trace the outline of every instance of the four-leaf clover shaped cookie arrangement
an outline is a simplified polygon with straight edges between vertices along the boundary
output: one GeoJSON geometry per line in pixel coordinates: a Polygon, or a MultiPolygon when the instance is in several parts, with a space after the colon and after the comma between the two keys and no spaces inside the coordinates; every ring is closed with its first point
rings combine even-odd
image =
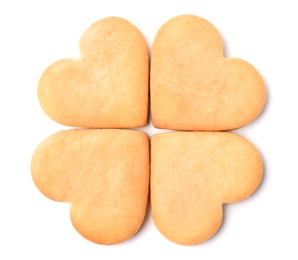
{"type": "Polygon", "coordinates": [[[170,19],[159,29],[152,45],[149,74],[148,49],[144,37],[136,27],[126,20],[116,17],[109,17],[98,21],[85,31],[80,42],[80,58],[59,60],[48,67],[41,77],[38,88],[38,95],[41,107],[50,118],[64,125],[79,127],[78,129],[66,130],[53,134],[39,145],[32,157],[31,170],[34,183],[44,195],[53,200],[71,203],[70,216],[73,225],[80,234],[89,240],[101,244],[115,244],[127,240],[137,232],[143,222],[146,212],[149,194],[154,223],[160,232],[172,242],[183,245],[198,244],[210,238],[218,229],[222,220],[222,204],[241,201],[251,195],[261,182],[263,170],[262,160],[256,148],[243,137],[226,131],[244,126],[256,118],[263,108],[266,96],[263,80],[255,68],[244,60],[224,58],[222,40],[216,28],[203,18],[192,15],[182,15],[170,19]],[[146,133],[132,129],[146,125],[148,121],[149,93],[150,97],[152,122],[155,127],[179,131],[155,134],[149,139],[146,133]]]}

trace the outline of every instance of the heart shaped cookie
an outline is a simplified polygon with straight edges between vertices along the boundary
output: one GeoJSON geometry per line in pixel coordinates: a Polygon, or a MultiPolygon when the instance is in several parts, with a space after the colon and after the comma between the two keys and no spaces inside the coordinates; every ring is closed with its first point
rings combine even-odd
{"type": "Polygon", "coordinates": [[[59,60],[47,68],[40,79],[38,87],[38,96],[40,104],[47,115],[55,121],[64,125],[92,128],[130,128],[143,126],[147,124],[148,118],[148,51],[144,37],[136,27],[126,20],[115,17],[109,17],[98,21],[89,27],[83,35],[80,42],[80,58],[59,60]]]}
{"type": "Polygon", "coordinates": [[[243,60],[223,57],[223,46],[221,37],[216,28],[203,18],[191,15],[183,15],[172,18],[160,28],[153,42],[151,56],[150,87],[152,121],[155,127],[178,130],[201,130],[214,131],[235,129],[247,124],[256,118],[264,106],[266,94],[263,80],[257,70],[251,65],[243,60]]]}
{"type": "Polygon", "coordinates": [[[71,218],[73,225],[82,236],[96,243],[103,244],[115,244],[126,240],[135,234],[141,225],[146,212],[149,184],[149,141],[146,133],[130,130],[71,130],[59,132],[49,137],[39,145],[32,158],[31,171],[34,183],[43,194],[52,200],[71,203],[71,218]]]}
{"type": "Polygon", "coordinates": [[[173,242],[184,245],[191,245],[200,243],[210,238],[218,229],[222,221],[222,204],[237,202],[246,198],[253,193],[261,181],[263,169],[262,160],[256,148],[244,138],[235,134],[224,132],[170,132],[151,136],[151,168],[150,183],[152,214],[155,225],[164,236],[173,242]]]}
{"type": "MultiPolygon", "coordinates": [[[[151,139],[151,152],[147,134],[138,131],[110,129],[62,131],[51,136],[39,145],[32,158],[31,170],[34,183],[44,195],[53,200],[71,203],[70,215],[72,223],[79,233],[90,241],[101,244],[115,244],[127,240],[137,232],[145,216],[150,181],[152,213],[155,224],[162,234],[173,242],[184,245],[192,245],[205,241],[215,233],[222,221],[222,204],[240,201],[251,195],[260,183],[262,176],[262,159],[254,146],[245,139],[235,134],[216,132],[176,132],[154,135],[151,139]]],[[[152,49],[150,88],[152,121],[156,127],[177,130],[200,130],[209,131],[228,130],[242,126],[253,120],[262,109],[266,95],[263,80],[253,66],[242,60],[224,58],[221,38],[217,30],[207,21],[197,16],[183,15],[173,18],[161,27],[155,38],[152,49]]],[[[86,128],[129,128],[147,125],[148,109],[148,50],[143,36],[137,28],[123,18],[109,17],[93,24],[83,35],[80,42],[80,58],[59,60],[47,68],[41,77],[38,87],[38,95],[41,106],[50,117],[61,124],[86,128]]]]}

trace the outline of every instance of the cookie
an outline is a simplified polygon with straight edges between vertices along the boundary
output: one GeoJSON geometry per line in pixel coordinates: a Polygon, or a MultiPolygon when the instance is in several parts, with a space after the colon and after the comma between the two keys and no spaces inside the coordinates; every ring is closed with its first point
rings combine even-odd
{"type": "Polygon", "coordinates": [[[38,96],[41,107],[48,116],[59,123],[68,126],[76,126],[90,128],[132,128],[146,125],[148,120],[148,69],[148,51],[145,39],[139,30],[127,20],[115,17],[109,17],[96,22],[87,29],[80,40],[80,59],[62,59],[49,66],[41,76],[38,87],[38,96]]]}
{"type": "Polygon", "coordinates": [[[44,195],[52,200],[71,203],[70,215],[73,226],[81,235],[91,241],[101,244],[115,244],[127,240],[137,232],[141,225],[145,215],[147,204],[149,185],[149,141],[146,133],[130,130],[115,130],[106,129],[102,130],[70,130],[59,132],[49,137],[39,145],[32,158],[31,167],[32,177],[35,184],[44,195]]]}
{"type": "Polygon", "coordinates": [[[151,109],[153,126],[160,128],[179,130],[196,130],[217,131],[234,129],[245,125],[254,120],[262,110],[266,97],[264,82],[257,70],[250,64],[240,59],[223,57],[223,45],[221,36],[215,27],[203,18],[192,15],[181,15],[168,20],[159,30],[152,44],[150,80],[151,109]]]}
{"type": "Polygon", "coordinates": [[[151,139],[151,176],[150,183],[152,214],[155,225],[162,234],[172,242],[183,245],[192,245],[200,243],[213,236],[221,224],[223,212],[222,205],[226,203],[233,203],[245,199],[253,193],[258,186],[262,178],[263,167],[261,157],[256,148],[248,141],[242,137],[232,133],[224,132],[173,132],[153,135],[151,139]]]}

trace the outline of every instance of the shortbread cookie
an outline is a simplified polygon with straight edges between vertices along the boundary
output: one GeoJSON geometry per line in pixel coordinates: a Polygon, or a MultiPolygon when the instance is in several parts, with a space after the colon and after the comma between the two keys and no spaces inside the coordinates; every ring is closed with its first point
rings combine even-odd
{"type": "Polygon", "coordinates": [[[243,137],[227,132],[173,132],[154,135],[151,140],[151,178],[150,182],[152,214],[155,225],[164,236],[173,242],[183,245],[192,245],[200,243],[210,238],[218,229],[222,221],[222,204],[237,202],[246,198],[253,193],[261,181],[263,169],[261,157],[255,147],[243,137]]]}
{"type": "Polygon", "coordinates": [[[243,60],[223,57],[223,45],[221,37],[216,28],[203,18],[191,15],[182,15],[171,19],[164,24],[157,33],[152,46],[150,80],[151,110],[154,127],[177,130],[204,130],[213,131],[234,129],[245,125],[255,119],[263,108],[266,94],[263,80],[257,70],[251,65],[243,60]]]}
{"type": "Polygon", "coordinates": [[[38,95],[41,106],[47,115],[55,121],[64,125],[92,128],[130,128],[143,126],[147,124],[148,118],[148,51],[145,39],[139,30],[129,22],[121,18],[109,17],[98,21],[85,31],[80,42],[80,59],[65,59],[57,61],[47,68],[41,78],[38,87],[38,95]]]}
{"type": "Polygon", "coordinates": [[[59,132],[47,138],[36,150],[32,159],[31,169],[34,182],[40,191],[50,199],[63,202],[71,202],[71,218],[73,225],[82,236],[96,243],[103,244],[115,244],[126,240],[135,234],[141,225],[145,215],[147,204],[149,184],[149,143],[147,135],[141,132],[129,130],[106,130],[71,130],[59,132]]]}

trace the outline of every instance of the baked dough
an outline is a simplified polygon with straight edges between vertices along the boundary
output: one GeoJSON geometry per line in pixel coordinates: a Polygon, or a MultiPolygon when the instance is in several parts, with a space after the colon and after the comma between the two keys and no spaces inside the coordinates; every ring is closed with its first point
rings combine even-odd
{"type": "Polygon", "coordinates": [[[155,225],[162,234],[171,241],[183,245],[192,245],[200,243],[210,238],[218,229],[222,221],[222,204],[241,201],[253,193],[258,186],[262,178],[263,167],[261,157],[256,148],[248,141],[242,137],[232,133],[222,132],[173,132],[153,135],[151,139],[151,177],[150,181],[152,214],[155,225]]]}
{"type": "Polygon", "coordinates": [[[146,211],[149,186],[149,143],[147,135],[143,132],[128,130],[115,130],[106,129],[102,130],[70,130],[59,132],[49,137],[39,145],[32,158],[31,169],[33,179],[35,184],[44,195],[52,200],[71,203],[71,218],[73,225],[81,235],[91,241],[101,244],[115,244],[126,240],[133,236],[142,224],[146,211]]]}
{"type": "Polygon", "coordinates": [[[131,128],[145,126],[148,120],[148,94],[149,90],[148,75],[148,51],[145,39],[139,30],[127,20],[115,17],[109,17],[98,21],[89,27],[83,35],[80,42],[80,59],[66,59],[60,60],[49,66],[42,75],[38,87],[38,96],[41,107],[50,118],[63,125],[91,128],[131,128]]]}
{"type": "Polygon", "coordinates": [[[257,70],[251,65],[243,60],[223,57],[223,45],[221,37],[216,28],[203,18],[192,15],[182,15],[173,18],[166,22],[159,30],[153,42],[151,56],[150,87],[152,120],[155,127],[176,130],[195,130],[218,131],[238,128],[247,124],[256,118],[263,108],[266,96],[264,82],[257,70]]]}

